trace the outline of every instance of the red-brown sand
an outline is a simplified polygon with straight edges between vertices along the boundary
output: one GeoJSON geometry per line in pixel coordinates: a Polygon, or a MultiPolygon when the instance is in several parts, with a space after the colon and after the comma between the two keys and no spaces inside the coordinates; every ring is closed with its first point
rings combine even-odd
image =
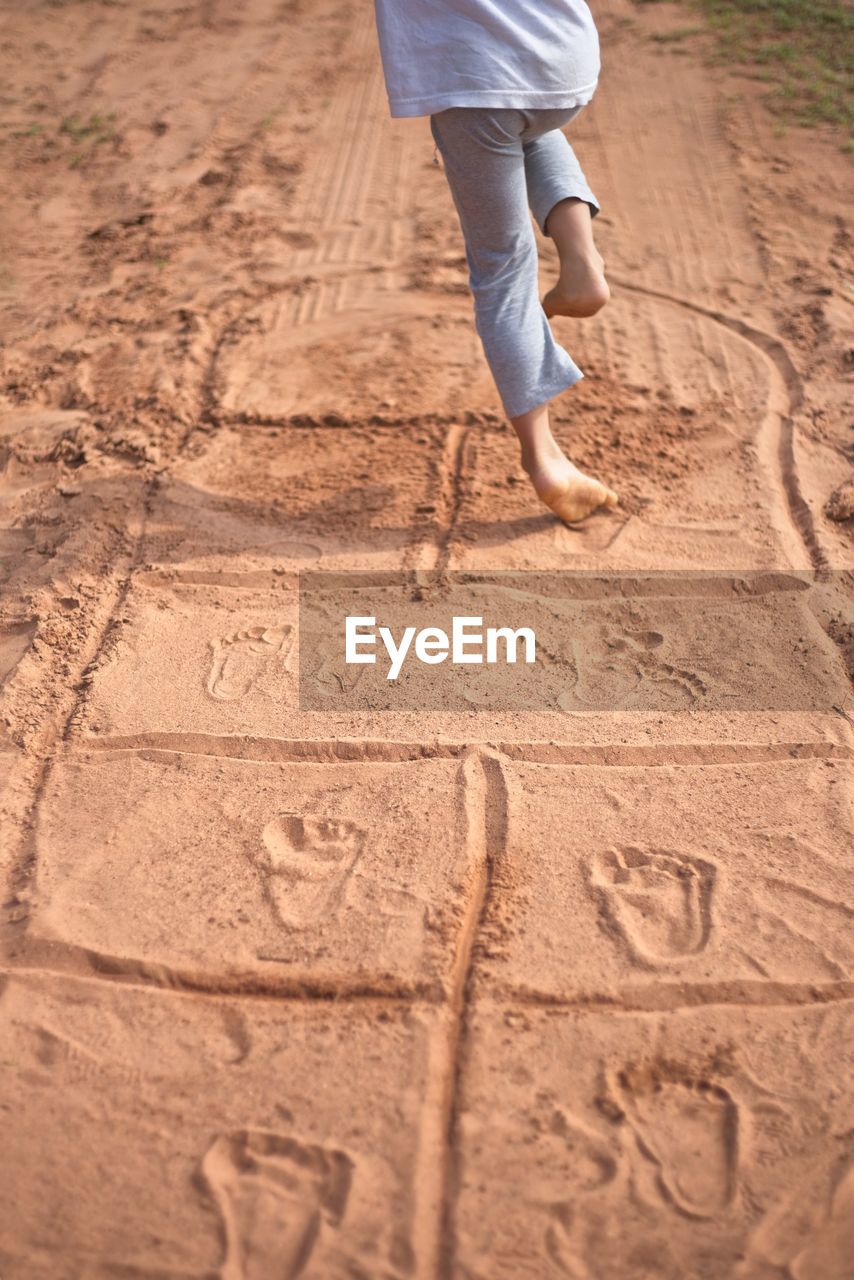
{"type": "MultiPolygon", "coordinates": [[[[130,3],[0,0],[2,198],[0,266],[0,798],[3,923],[0,938],[0,1278],[14,1280],[844,1280],[854,1264],[854,904],[850,589],[837,572],[814,610],[781,601],[779,615],[802,655],[798,679],[830,682],[825,709],[731,710],[708,695],[727,620],[692,654],[643,616],[593,610],[573,688],[548,711],[300,711],[297,693],[297,572],[306,569],[714,570],[731,586],[750,571],[817,570],[852,568],[851,448],[845,403],[852,362],[845,159],[834,136],[777,126],[755,81],[708,68],[702,41],[654,40],[696,20],[677,6],[598,0],[604,78],[571,135],[604,209],[596,227],[615,296],[595,320],[555,322],[587,379],[558,403],[556,432],[575,461],[621,491],[622,507],[570,530],[536,504],[474,335],[459,228],[425,123],[388,120],[369,0],[152,0],[130,3]],[[663,691],[665,712],[608,711],[604,680],[663,691]]],[[[768,611],[740,611],[745,659],[768,646],[768,611]]],[[[544,289],[555,259],[542,244],[544,289]]]]}

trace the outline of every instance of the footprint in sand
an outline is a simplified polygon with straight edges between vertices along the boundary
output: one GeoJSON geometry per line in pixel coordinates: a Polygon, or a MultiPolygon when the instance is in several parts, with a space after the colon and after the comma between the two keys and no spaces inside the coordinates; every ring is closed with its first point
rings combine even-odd
{"type": "Polygon", "coordinates": [[[712,863],[686,854],[636,847],[625,847],[605,851],[594,856],[588,867],[589,882],[609,921],[617,929],[635,960],[642,965],[655,966],[675,961],[703,950],[710,934],[716,869],[712,863]]]}
{"type": "Polygon", "coordinates": [[[286,658],[292,644],[293,632],[292,627],[270,628],[256,625],[212,643],[213,657],[206,687],[210,695],[219,701],[233,701],[246,696],[257,682],[273,658],[286,658]]]}
{"type": "Polygon", "coordinates": [[[265,876],[265,893],[282,923],[291,928],[304,928],[329,915],[341,902],[350,876],[364,846],[366,833],[350,821],[282,813],[269,822],[263,831],[259,865],[265,876]]]}
{"type": "Polygon", "coordinates": [[[220,1280],[293,1280],[304,1271],[324,1226],[336,1227],[346,1208],[353,1166],[346,1154],[266,1131],[245,1130],[217,1138],[204,1157],[201,1170],[204,1181],[221,1215],[225,1240],[225,1256],[219,1272],[220,1280]]]}
{"type": "Polygon", "coordinates": [[[709,1218],[726,1209],[736,1192],[739,1131],[739,1110],[731,1095],[720,1085],[683,1072],[669,1063],[656,1067],[629,1068],[619,1073],[615,1093],[644,1157],[656,1165],[659,1190],[680,1213],[693,1218],[709,1218]]]}
{"type": "Polygon", "coordinates": [[[597,708],[674,709],[693,706],[709,692],[707,684],[697,673],[672,663],[665,655],[668,647],[665,635],[658,631],[646,629],[604,631],[588,640],[573,641],[573,651],[579,678],[574,693],[576,700],[597,708]]]}

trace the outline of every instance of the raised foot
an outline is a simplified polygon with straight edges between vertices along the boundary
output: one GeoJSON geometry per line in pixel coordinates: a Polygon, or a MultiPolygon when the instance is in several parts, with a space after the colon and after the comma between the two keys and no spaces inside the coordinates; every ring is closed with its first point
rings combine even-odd
{"type": "Polygon", "coordinates": [[[543,297],[543,308],[548,318],[558,315],[576,318],[585,318],[597,314],[609,301],[610,291],[604,272],[604,263],[600,255],[596,254],[592,259],[580,259],[562,264],[559,282],[543,297]]]}
{"type": "Polygon", "coordinates": [[[565,523],[573,524],[583,520],[599,508],[613,509],[618,503],[618,495],[602,482],[586,475],[567,462],[563,477],[559,479],[534,473],[531,478],[538,495],[548,508],[565,523]]]}

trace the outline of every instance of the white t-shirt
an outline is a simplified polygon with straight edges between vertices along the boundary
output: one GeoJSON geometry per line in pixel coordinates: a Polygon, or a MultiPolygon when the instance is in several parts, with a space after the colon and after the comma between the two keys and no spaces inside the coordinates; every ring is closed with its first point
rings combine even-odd
{"type": "Polygon", "coordinates": [[[595,24],[585,0],[375,0],[377,26],[392,117],[430,115],[454,106],[504,107],[529,109],[570,107],[588,102],[594,93],[599,73],[599,43],[595,24]]]}

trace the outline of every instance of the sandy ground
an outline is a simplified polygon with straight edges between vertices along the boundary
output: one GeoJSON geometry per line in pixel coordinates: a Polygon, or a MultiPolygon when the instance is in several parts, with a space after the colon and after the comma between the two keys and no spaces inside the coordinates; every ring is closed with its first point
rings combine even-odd
{"type": "MultiPolygon", "coordinates": [[[[832,137],[777,129],[750,82],[707,69],[696,43],[654,40],[689,20],[678,7],[597,0],[606,65],[599,94],[571,135],[603,205],[598,232],[616,295],[601,317],[560,330],[588,378],[558,406],[558,431],[575,458],[621,490],[622,508],[571,531],[541,512],[525,483],[473,332],[456,221],[425,123],[388,120],[368,0],[1,2],[2,134],[0,613],[2,876],[0,1275],[5,1279],[429,1280],[844,1280],[854,1255],[854,906],[850,591],[837,573],[818,608],[796,611],[780,586],[779,625],[801,645],[803,679],[821,669],[823,703],[732,712],[709,698],[705,678],[734,615],[727,593],[701,659],[677,663],[652,623],[593,613],[580,699],[546,713],[299,710],[296,681],[296,582],[299,569],[715,569],[724,585],[756,569],[776,602],[777,569],[851,569],[851,527],[843,509],[854,456],[845,412],[853,359],[845,205],[851,170],[832,137]],[[595,709],[604,670],[667,690],[666,714],[595,709]]],[[[768,649],[768,610],[740,611],[743,652],[768,649]]]]}

